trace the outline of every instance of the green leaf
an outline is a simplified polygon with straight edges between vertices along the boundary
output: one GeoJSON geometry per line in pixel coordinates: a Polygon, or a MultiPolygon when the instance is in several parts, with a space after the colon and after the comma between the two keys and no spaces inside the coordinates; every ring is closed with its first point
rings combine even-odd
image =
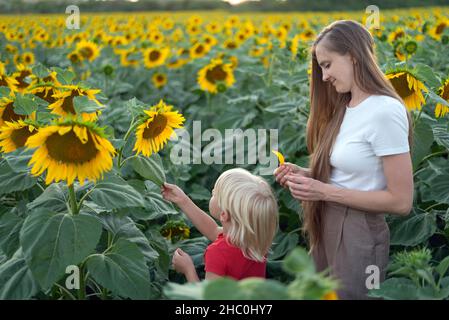
{"type": "Polygon", "coordinates": [[[279,282],[271,279],[252,278],[248,278],[243,280],[239,281],[238,285],[240,290],[245,294],[245,299],[258,300],[284,300],[289,299],[286,286],[279,282]]]}
{"type": "Polygon", "coordinates": [[[110,290],[115,294],[133,299],[150,299],[152,296],[152,287],[150,282],[148,269],[145,262],[145,258],[136,245],[128,240],[120,239],[106,253],[91,255],[86,262],[87,268],[93,279],[102,286],[110,290]]]}
{"type": "Polygon", "coordinates": [[[40,289],[38,283],[34,278],[23,256],[21,248],[13,256],[12,258],[0,265],[0,300],[22,300],[29,299],[35,295],[40,289]]]}
{"type": "Polygon", "coordinates": [[[34,152],[34,150],[24,148],[20,148],[14,151],[3,155],[4,158],[8,163],[12,170],[19,173],[29,171],[30,169],[28,165],[29,162],[34,152]]]}
{"type": "Polygon", "coordinates": [[[97,183],[94,189],[89,196],[95,203],[108,209],[116,209],[130,207],[144,207],[144,201],[142,195],[129,185],[128,185],[126,181],[120,177],[111,174],[107,174],[104,179],[97,183]]]}
{"type": "Polygon", "coordinates": [[[67,189],[64,184],[60,183],[53,183],[46,188],[42,194],[33,201],[28,204],[27,206],[29,210],[34,210],[39,208],[44,207],[53,211],[57,212],[66,211],[67,207],[68,198],[67,189]]]}
{"type": "Polygon", "coordinates": [[[189,193],[189,195],[192,199],[197,200],[210,200],[211,196],[211,192],[209,190],[202,186],[198,184],[192,184],[191,187],[192,192],[189,193]]]}
{"type": "Polygon", "coordinates": [[[435,269],[439,274],[441,279],[442,278],[445,276],[445,275],[449,267],[449,256],[447,256],[441,261],[437,267],[435,267],[435,269]]]}
{"type": "Polygon", "coordinates": [[[440,86],[440,80],[435,76],[435,72],[432,68],[427,65],[420,63],[416,65],[416,70],[418,77],[422,79],[426,85],[430,86],[432,88],[436,88],[440,86]]]}
{"type": "Polygon", "coordinates": [[[159,255],[156,250],[151,247],[148,240],[145,236],[137,227],[132,219],[128,217],[119,217],[116,215],[107,213],[99,216],[104,226],[107,230],[113,234],[113,242],[115,242],[119,239],[124,239],[132,242],[136,244],[145,257],[148,262],[152,262],[157,259],[159,255]]]}
{"type": "Polygon", "coordinates": [[[379,289],[374,289],[370,290],[368,296],[377,298],[381,298],[389,300],[416,300],[418,297],[418,289],[414,283],[410,280],[405,278],[390,278],[381,283],[379,289]]]}
{"type": "Polygon", "coordinates": [[[152,181],[161,187],[166,180],[165,173],[164,173],[162,161],[160,157],[156,152],[149,157],[141,156],[142,155],[135,156],[130,160],[132,168],[140,175],[144,178],[152,181]]]}
{"type": "Polygon", "coordinates": [[[297,246],[299,238],[298,234],[296,232],[292,233],[285,233],[279,232],[275,237],[273,241],[272,252],[269,256],[269,260],[274,260],[279,259],[283,257],[290,252],[297,246]]]}
{"type": "Polygon", "coordinates": [[[0,163],[0,195],[10,193],[16,191],[21,191],[26,190],[34,186],[37,182],[37,178],[32,176],[26,172],[17,173],[13,171],[6,161],[0,163]]]}
{"type": "Polygon", "coordinates": [[[204,299],[204,287],[206,283],[205,281],[201,282],[197,282],[181,284],[176,283],[172,282],[167,283],[164,289],[164,293],[169,299],[178,300],[200,300],[204,299]]]}
{"type": "Polygon", "coordinates": [[[0,98],[7,97],[9,96],[11,91],[8,87],[2,87],[4,86],[0,87],[0,98]]]}
{"type": "Polygon", "coordinates": [[[65,85],[69,85],[75,77],[75,75],[73,72],[59,68],[54,68],[54,69],[57,73],[57,79],[61,84],[65,85]]]}
{"type": "Polygon", "coordinates": [[[284,269],[293,275],[300,273],[313,274],[315,271],[315,267],[313,262],[310,257],[307,253],[305,249],[301,247],[297,247],[284,259],[284,269]]]}
{"type": "Polygon", "coordinates": [[[405,218],[403,217],[394,217],[390,223],[391,237],[390,241],[391,245],[415,246],[425,241],[433,235],[436,231],[436,217],[434,213],[428,213],[420,209],[414,209],[412,213],[405,218]]]}
{"type": "Polygon", "coordinates": [[[105,108],[104,107],[98,104],[93,100],[86,96],[78,96],[73,98],[73,102],[74,108],[77,114],[86,113],[93,113],[103,108],[105,108]]]}
{"type": "Polygon", "coordinates": [[[449,149],[449,131],[447,125],[448,124],[436,124],[432,126],[433,134],[438,145],[445,147],[447,149],[449,149]]]}
{"type": "Polygon", "coordinates": [[[203,296],[209,300],[243,300],[245,296],[239,289],[237,281],[227,278],[223,277],[209,281],[205,283],[204,292],[203,296]]]}
{"type": "Polygon", "coordinates": [[[95,248],[101,236],[101,224],[98,219],[90,215],[84,214],[72,215],[68,213],[55,213],[47,209],[43,208],[32,212],[26,219],[21,230],[20,239],[26,261],[36,279],[44,289],[48,289],[65,274],[66,267],[70,265],[75,265],[83,261],[95,248]]]}
{"type": "Polygon", "coordinates": [[[36,96],[31,94],[22,95],[21,93],[16,93],[16,98],[14,102],[14,111],[16,114],[23,115],[29,115],[38,109],[39,107],[48,105],[48,103],[44,100],[43,100],[36,96]]]}
{"type": "Polygon", "coordinates": [[[23,223],[23,219],[11,212],[4,212],[0,217],[0,249],[5,253],[7,257],[10,257],[16,252],[20,245],[19,242],[19,236],[21,227],[23,223]]]}
{"type": "Polygon", "coordinates": [[[429,124],[423,121],[419,121],[416,125],[414,129],[413,157],[413,166],[416,170],[423,158],[429,154],[430,148],[434,140],[432,128],[429,124]]]}
{"type": "Polygon", "coordinates": [[[294,113],[297,109],[297,103],[295,102],[279,102],[281,103],[277,103],[266,108],[264,110],[271,113],[277,113],[282,115],[286,113],[294,113]]]}
{"type": "Polygon", "coordinates": [[[32,68],[32,73],[39,78],[42,79],[48,76],[50,72],[49,70],[40,63],[36,63],[32,68]]]}

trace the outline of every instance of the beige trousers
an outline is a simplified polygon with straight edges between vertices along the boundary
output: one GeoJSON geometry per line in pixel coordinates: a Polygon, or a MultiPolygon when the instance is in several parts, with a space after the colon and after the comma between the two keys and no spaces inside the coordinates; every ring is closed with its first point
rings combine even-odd
{"type": "MultiPolygon", "coordinates": [[[[339,299],[369,299],[366,295],[368,291],[366,283],[368,276],[375,274],[367,266],[374,266],[379,268],[379,278],[380,282],[384,281],[389,255],[389,231],[384,214],[372,213],[355,209],[332,202],[326,202],[325,208],[322,214],[322,241],[312,252],[312,256],[318,271],[328,270],[331,275],[339,281],[340,286],[337,292],[339,299]]],[[[371,277],[368,282],[373,283],[371,277]]]]}

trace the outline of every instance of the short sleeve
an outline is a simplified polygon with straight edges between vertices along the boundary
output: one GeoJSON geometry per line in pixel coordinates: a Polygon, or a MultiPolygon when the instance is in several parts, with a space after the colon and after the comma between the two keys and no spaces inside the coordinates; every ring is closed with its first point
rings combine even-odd
{"type": "Polygon", "coordinates": [[[373,116],[372,125],[368,133],[367,139],[371,145],[376,156],[382,156],[405,153],[410,151],[408,138],[409,126],[406,110],[404,106],[398,102],[399,103],[387,103],[389,104],[379,106],[373,116]]]}
{"type": "Polygon", "coordinates": [[[223,254],[218,246],[210,245],[206,250],[204,255],[205,265],[205,271],[207,272],[211,272],[218,275],[223,276],[227,275],[226,274],[226,261],[223,255],[223,254]]]}

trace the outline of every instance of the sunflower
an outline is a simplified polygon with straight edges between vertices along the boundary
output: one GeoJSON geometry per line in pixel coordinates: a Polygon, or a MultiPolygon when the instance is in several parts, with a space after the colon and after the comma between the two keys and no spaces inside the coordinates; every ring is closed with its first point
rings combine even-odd
{"type": "Polygon", "coordinates": [[[400,39],[401,38],[405,37],[405,31],[401,28],[397,28],[397,29],[389,34],[388,38],[388,42],[392,43],[400,39]]]}
{"type": "Polygon", "coordinates": [[[22,54],[20,59],[22,64],[26,65],[30,65],[34,64],[35,60],[35,57],[33,53],[31,52],[26,52],[22,54]]]}
{"type": "Polygon", "coordinates": [[[115,153],[114,147],[105,137],[102,130],[92,123],[74,122],[68,122],[64,123],[58,123],[39,129],[37,133],[28,138],[25,146],[31,149],[36,148],[29,163],[32,168],[30,173],[38,177],[47,169],[46,184],[50,184],[53,181],[57,182],[64,179],[68,185],[72,185],[76,177],[82,186],[86,179],[95,182],[101,178],[103,173],[112,169],[113,162],[112,158],[115,153]]]}
{"type": "Polygon", "coordinates": [[[193,59],[204,57],[210,50],[210,46],[204,43],[196,43],[190,50],[190,57],[193,59]]]}
{"type": "Polygon", "coordinates": [[[99,55],[100,53],[100,49],[94,42],[83,40],[76,44],[76,52],[81,56],[82,60],[86,60],[91,61],[95,60],[99,55]]]}
{"type": "MultiPolygon", "coordinates": [[[[448,102],[449,102],[449,78],[447,78],[439,89],[439,94],[441,98],[448,102]]],[[[436,106],[435,111],[435,116],[439,118],[440,117],[444,117],[448,112],[449,114],[449,107],[444,105],[440,103],[439,102],[436,106]]]]}
{"type": "Polygon", "coordinates": [[[431,29],[429,31],[429,35],[435,39],[436,40],[441,40],[443,33],[445,30],[445,29],[449,27],[449,23],[448,23],[445,21],[441,21],[431,29]]]}
{"type": "Polygon", "coordinates": [[[0,127],[4,126],[7,122],[12,122],[21,120],[26,119],[27,115],[22,115],[15,113],[14,108],[14,102],[12,99],[4,97],[0,102],[0,127]]]}
{"type": "Polygon", "coordinates": [[[231,39],[227,39],[223,44],[223,47],[227,49],[233,50],[238,48],[239,46],[237,42],[231,39]]]}
{"type": "Polygon", "coordinates": [[[148,111],[144,111],[146,115],[141,124],[137,127],[136,134],[136,142],[133,151],[137,151],[137,154],[141,153],[145,156],[149,157],[154,152],[158,152],[172,135],[176,135],[173,129],[176,128],[182,128],[182,124],[185,120],[183,116],[177,111],[172,111],[173,106],[167,105],[161,100],[160,100],[159,104],[151,107],[148,111]]]}
{"type": "Polygon", "coordinates": [[[323,300],[338,300],[338,296],[336,292],[334,291],[332,291],[327,293],[320,299],[323,300]]]}
{"type": "MultiPolygon", "coordinates": [[[[55,93],[52,97],[56,99],[56,101],[47,107],[52,110],[51,113],[66,117],[70,116],[71,117],[76,116],[76,111],[74,107],[73,99],[78,96],[86,96],[100,106],[103,105],[96,99],[95,94],[99,93],[101,90],[88,89],[84,89],[78,86],[72,85],[66,85],[60,87],[60,91],[55,93]]],[[[97,119],[97,111],[92,113],[82,113],[81,116],[84,121],[93,121],[97,119]]]]}
{"type": "Polygon", "coordinates": [[[139,60],[138,60],[132,55],[135,55],[137,52],[135,48],[129,48],[131,49],[119,50],[118,52],[120,55],[120,61],[121,65],[126,67],[129,66],[136,66],[139,64],[139,60]]]}
{"type": "Polygon", "coordinates": [[[0,129],[0,142],[1,152],[7,153],[15,150],[24,146],[29,137],[37,133],[36,129],[32,124],[28,124],[21,120],[16,121],[18,122],[5,122],[3,126],[0,129]]]}
{"type": "Polygon", "coordinates": [[[8,77],[5,72],[5,68],[3,63],[0,60],[0,87],[7,87],[11,90],[13,91],[17,91],[17,85],[19,84],[17,80],[12,77],[8,77]]]}
{"type": "Polygon", "coordinates": [[[12,78],[16,79],[17,84],[15,86],[18,92],[24,92],[30,85],[29,81],[28,83],[26,79],[32,75],[31,69],[30,69],[25,66],[19,63],[18,67],[18,71],[12,74],[12,78]]]}
{"type": "Polygon", "coordinates": [[[198,72],[198,82],[202,90],[208,91],[212,93],[217,93],[217,85],[222,82],[226,87],[230,87],[234,84],[235,80],[232,69],[230,64],[224,64],[221,59],[213,59],[211,63],[203,68],[198,72]]]}
{"type": "Polygon", "coordinates": [[[152,77],[152,81],[154,86],[157,88],[161,88],[165,86],[167,82],[167,77],[165,74],[161,73],[155,73],[152,77]]]}
{"type": "Polygon", "coordinates": [[[77,64],[81,62],[82,61],[82,57],[81,56],[77,51],[73,51],[68,54],[67,57],[70,61],[73,64],[77,64]]]}
{"type": "Polygon", "coordinates": [[[146,67],[150,69],[164,64],[170,52],[171,51],[167,48],[157,49],[159,48],[147,48],[143,53],[144,63],[146,67]]]}
{"type": "Polygon", "coordinates": [[[387,72],[386,76],[390,81],[398,94],[403,99],[406,106],[409,110],[417,109],[420,110],[422,106],[425,102],[422,92],[423,89],[426,93],[428,91],[424,84],[419,80],[408,70],[397,70],[395,71],[387,72]]]}
{"type": "Polygon", "coordinates": [[[161,235],[167,239],[173,241],[171,242],[176,242],[180,240],[188,239],[190,235],[190,230],[186,223],[182,221],[169,220],[161,227],[160,231],[161,235]]]}

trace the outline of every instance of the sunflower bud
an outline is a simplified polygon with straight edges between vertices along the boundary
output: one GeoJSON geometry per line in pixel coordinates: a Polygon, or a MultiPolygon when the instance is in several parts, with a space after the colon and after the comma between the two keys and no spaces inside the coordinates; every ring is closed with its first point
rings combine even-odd
{"type": "Polygon", "coordinates": [[[413,54],[417,51],[418,45],[416,41],[412,40],[408,41],[404,44],[404,50],[409,54],[413,54]]]}
{"type": "Polygon", "coordinates": [[[443,35],[441,39],[442,43],[445,45],[447,45],[449,42],[449,36],[447,35],[443,35]]]}
{"type": "Polygon", "coordinates": [[[114,69],[111,65],[107,65],[103,67],[103,71],[105,75],[109,76],[112,75],[113,71],[114,73],[114,69]]]}
{"type": "Polygon", "coordinates": [[[224,83],[220,83],[218,84],[217,85],[217,90],[220,94],[221,93],[225,92],[227,88],[225,84],[224,83]]]}

